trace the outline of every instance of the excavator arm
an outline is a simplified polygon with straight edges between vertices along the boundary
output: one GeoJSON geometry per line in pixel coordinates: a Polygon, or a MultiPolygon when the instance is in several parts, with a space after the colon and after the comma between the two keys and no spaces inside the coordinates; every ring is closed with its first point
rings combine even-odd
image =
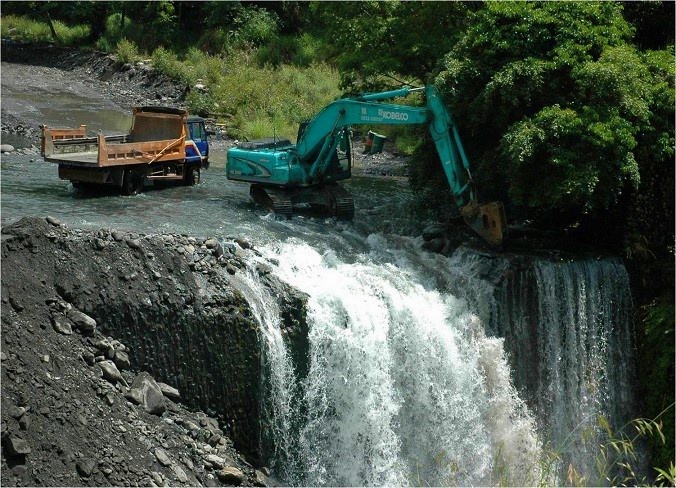
{"type": "Polygon", "coordinates": [[[507,226],[503,204],[499,202],[479,204],[470,171],[470,166],[461,141],[458,130],[435,87],[431,85],[424,88],[404,88],[381,93],[367,94],[351,99],[339,99],[328,105],[309,122],[296,144],[296,155],[299,161],[311,165],[307,175],[308,183],[322,178],[329,166],[333,155],[346,127],[367,124],[410,125],[427,124],[441,161],[442,166],[456,203],[465,222],[486,241],[493,246],[501,246],[506,236],[507,226]],[[426,92],[426,108],[384,103],[379,101],[404,96],[421,89],[426,92]]]}

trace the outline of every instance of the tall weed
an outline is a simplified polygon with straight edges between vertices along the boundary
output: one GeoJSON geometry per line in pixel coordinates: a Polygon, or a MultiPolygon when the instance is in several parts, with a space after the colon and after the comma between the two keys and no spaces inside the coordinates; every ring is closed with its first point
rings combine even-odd
{"type": "Polygon", "coordinates": [[[138,49],[135,43],[126,39],[122,39],[117,43],[116,48],[116,53],[119,60],[124,63],[130,63],[135,61],[138,56],[138,49]]]}
{"type": "MultiPolygon", "coordinates": [[[[25,41],[50,43],[55,42],[49,26],[47,22],[36,21],[25,17],[12,15],[5,15],[1,17],[0,28],[0,36],[25,41]]],[[[65,45],[75,45],[80,44],[90,36],[90,28],[86,25],[78,25],[70,26],[58,20],[53,21],[55,30],[57,34],[59,42],[65,45]]]]}

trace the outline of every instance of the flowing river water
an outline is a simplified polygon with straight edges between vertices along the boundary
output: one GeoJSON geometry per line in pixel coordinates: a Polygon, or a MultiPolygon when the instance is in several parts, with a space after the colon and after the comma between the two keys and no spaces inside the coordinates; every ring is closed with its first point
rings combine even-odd
{"type": "MultiPolygon", "coordinates": [[[[605,442],[601,419],[620,427],[632,414],[631,299],[626,271],[617,259],[588,257],[567,258],[502,255],[463,245],[450,258],[420,250],[422,224],[405,211],[411,196],[405,180],[353,177],[346,185],[356,198],[356,218],[350,224],[306,215],[280,222],[249,200],[247,185],[228,181],[219,163],[225,154],[217,148],[199,186],[150,190],[134,197],[81,195],[57,177],[57,167],[32,155],[3,154],[0,173],[3,224],[27,215],[51,215],[71,226],[122,229],[145,233],[177,232],[200,236],[245,237],[276,264],[272,272],[308,295],[309,347],[307,368],[296,365],[278,326],[280,318],[276,303],[252,274],[246,278],[247,296],[262,327],[267,389],[262,401],[267,429],[260,443],[275,476],[287,483],[297,485],[494,485],[571,484],[566,475],[571,467],[586,477],[586,484],[603,484],[594,464],[599,444],[605,442]]],[[[97,107],[97,93],[64,89],[57,94],[63,109],[41,106],[29,85],[3,83],[3,103],[29,107],[51,125],[87,124],[113,132],[119,131],[125,108],[113,106],[97,107]],[[70,120],[68,107],[89,107],[70,120]]]]}

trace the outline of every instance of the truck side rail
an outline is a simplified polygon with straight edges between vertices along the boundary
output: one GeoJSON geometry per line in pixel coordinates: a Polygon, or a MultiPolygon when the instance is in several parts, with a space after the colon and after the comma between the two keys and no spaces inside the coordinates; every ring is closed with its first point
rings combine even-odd
{"type": "Polygon", "coordinates": [[[174,140],[167,140],[112,144],[108,144],[104,135],[100,133],[98,136],[98,166],[117,166],[133,164],[150,164],[154,162],[158,162],[177,160],[184,160],[186,156],[185,149],[185,134],[174,140]]]}

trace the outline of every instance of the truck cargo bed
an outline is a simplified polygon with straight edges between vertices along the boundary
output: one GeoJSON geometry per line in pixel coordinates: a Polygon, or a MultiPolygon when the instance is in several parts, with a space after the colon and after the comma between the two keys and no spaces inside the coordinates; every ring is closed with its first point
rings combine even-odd
{"type": "Polygon", "coordinates": [[[62,164],[67,164],[87,166],[98,166],[98,151],[93,151],[89,152],[70,153],[51,156],[45,158],[47,161],[62,164]]]}
{"type": "Polygon", "coordinates": [[[180,161],[186,159],[186,133],[184,125],[187,116],[185,111],[152,107],[134,108],[133,115],[133,126],[127,135],[105,136],[100,133],[94,137],[87,137],[85,125],[75,129],[53,129],[43,126],[42,131],[41,152],[46,161],[76,166],[103,168],[113,166],[136,165],[144,164],[149,165],[157,162],[180,161]]]}

